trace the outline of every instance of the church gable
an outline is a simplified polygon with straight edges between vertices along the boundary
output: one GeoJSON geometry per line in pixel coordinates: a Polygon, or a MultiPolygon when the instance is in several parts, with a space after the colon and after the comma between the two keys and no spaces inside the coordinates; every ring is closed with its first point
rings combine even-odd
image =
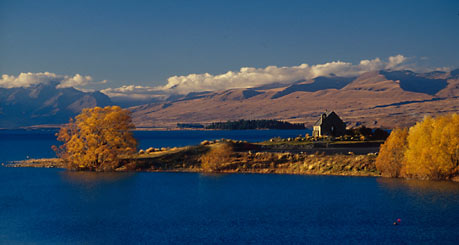
{"type": "Polygon", "coordinates": [[[345,124],[337,114],[333,111],[329,112],[327,112],[322,114],[318,121],[314,124],[313,129],[313,136],[341,136],[345,134],[345,124]]]}

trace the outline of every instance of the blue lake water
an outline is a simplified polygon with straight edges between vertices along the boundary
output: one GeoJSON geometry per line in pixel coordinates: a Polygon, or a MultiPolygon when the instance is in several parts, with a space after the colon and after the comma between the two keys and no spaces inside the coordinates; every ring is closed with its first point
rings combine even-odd
{"type": "MultiPolygon", "coordinates": [[[[209,175],[194,173],[103,173],[73,172],[55,169],[11,168],[0,167],[0,244],[96,244],[229,243],[286,244],[296,243],[343,244],[456,244],[459,239],[459,183],[360,177],[278,175],[245,174],[209,175]],[[399,217],[402,221],[396,226],[392,225],[399,217]]],[[[15,142],[9,145],[44,149],[55,139],[44,134],[35,138],[16,136],[1,137],[2,147],[9,146],[5,141],[15,142]]],[[[182,132],[183,138],[189,137],[187,143],[176,140],[178,145],[201,141],[201,132],[182,132]]],[[[17,158],[15,151],[1,151],[0,159],[17,158]]],[[[173,139],[161,141],[156,146],[175,146],[173,139]]],[[[221,135],[222,131],[212,131],[211,136],[217,138],[237,138],[221,135]]],[[[260,132],[248,132],[253,135],[244,139],[258,139],[260,132]]],[[[262,136],[270,139],[272,131],[265,131],[262,136]]],[[[143,135],[140,142],[148,142],[148,136],[143,135]]],[[[162,138],[154,133],[155,137],[150,143],[162,138]]],[[[180,132],[171,131],[179,140],[180,132]]]]}
{"type": "MultiPolygon", "coordinates": [[[[135,131],[133,136],[138,140],[140,149],[145,149],[149,147],[168,147],[192,145],[198,144],[204,140],[212,140],[224,138],[238,140],[246,140],[250,142],[258,142],[267,140],[274,137],[295,137],[299,135],[311,134],[311,130],[305,130],[214,130],[210,131],[196,130],[164,131],[135,131]]],[[[51,149],[51,145],[57,145],[61,142],[56,141],[55,131],[45,130],[36,130],[32,131],[26,130],[0,130],[0,163],[10,161],[23,160],[28,157],[33,158],[44,158],[55,157],[55,153],[51,149]]]]}

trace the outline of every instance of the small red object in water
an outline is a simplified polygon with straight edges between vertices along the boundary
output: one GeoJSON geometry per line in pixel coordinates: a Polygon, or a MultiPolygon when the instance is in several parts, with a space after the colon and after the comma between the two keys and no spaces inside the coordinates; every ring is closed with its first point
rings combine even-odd
{"type": "Polygon", "coordinates": [[[400,223],[401,221],[400,217],[398,220],[397,218],[397,222],[400,223]]]}

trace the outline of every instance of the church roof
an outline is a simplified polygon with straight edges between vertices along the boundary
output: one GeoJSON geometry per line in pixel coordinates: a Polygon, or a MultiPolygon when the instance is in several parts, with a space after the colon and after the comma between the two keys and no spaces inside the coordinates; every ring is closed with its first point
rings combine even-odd
{"type": "Polygon", "coordinates": [[[314,123],[314,126],[318,126],[322,125],[323,121],[323,119],[325,119],[333,113],[335,112],[333,111],[329,112],[326,112],[322,114],[321,115],[319,120],[314,123]],[[325,114],[325,117],[322,116],[325,114]]]}

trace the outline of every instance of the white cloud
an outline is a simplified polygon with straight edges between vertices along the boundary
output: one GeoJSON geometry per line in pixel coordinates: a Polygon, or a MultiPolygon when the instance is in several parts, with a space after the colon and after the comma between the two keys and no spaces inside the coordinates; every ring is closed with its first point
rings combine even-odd
{"type": "Polygon", "coordinates": [[[101,92],[113,98],[122,99],[127,99],[146,100],[156,98],[161,99],[165,99],[169,96],[163,90],[158,87],[154,87],[134,85],[125,85],[118,88],[109,88],[101,90],[101,92]]]}
{"type": "Polygon", "coordinates": [[[369,71],[385,69],[402,69],[401,65],[406,61],[406,57],[399,55],[389,57],[388,61],[383,61],[378,58],[371,60],[363,60],[357,65],[348,62],[336,61],[323,64],[312,65],[302,64],[297,66],[285,67],[269,66],[264,68],[242,67],[238,72],[228,71],[227,73],[216,75],[212,75],[208,73],[200,74],[191,74],[184,76],[173,76],[168,79],[168,83],[160,89],[183,94],[191,92],[223,90],[235,88],[247,88],[254,87],[275,82],[290,83],[300,80],[308,80],[320,76],[327,76],[331,74],[338,76],[356,76],[369,71]]]}
{"type": "MultiPolygon", "coordinates": [[[[353,76],[357,76],[365,72],[386,69],[398,70],[403,69],[426,72],[426,68],[422,68],[415,62],[407,62],[414,60],[401,55],[390,56],[386,61],[379,58],[368,60],[361,60],[358,64],[353,64],[349,62],[337,61],[314,65],[302,64],[295,66],[286,66],[282,67],[272,66],[268,66],[264,68],[243,67],[238,71],[231,71],[221,74],[213,75],[208,73],[169,77],[166,85],[160,86],[153,86],[125,85],[118,88],[108,88],[100,91],[113,98],[120,99],[148,100],[151,99],[164,99],[173,94],[186,94],[192,92],[212,91],[239,88],[249,88],[277,82],[288,84],[300,80],[308,80],[320,76],[328,76],[332,75],[348,77],[353,76]]],[[[107,81],[95,82],[91,76],[85,76],[78,74],[71,76],[45,72],[41,73],[22,73],[17,76],[3,75],[0,80],[0,87],[8,88],[19,87],[27,87],[35,84],[56,82],[58,88],[67,87],[77,87],[82,90],[85,85],[99,83],[105,83],[107,81]]]]}
{"type": "Polygon", "coordinates": [[[85,86],[89,84],[100,83],[106,83],[106,80],[98,82],[95,82],[91,76],[85,76],[78,74],[72,76],[64,75],[60,75],[53,73],[47,72],[33,73],[30,72],[26,73],[20,73],[18,76],[3,74],[0,80],[0,87],[6,88],[25,87],[29,87],[33,85],[40,84],[48,84],[53,82],[58,84],[57,86],[58,88],[71,87],[80,87],[85,86]]]}
{"type": "Polygon", "coordinates": [[[405,62],[406,62],[407,58],[402,55],[399,54],[399,55],[389,57],[388,59],[389,61],[386,66],[386,69],[392,69],[397,67],[398,66],[399,66],[405,62]]]}

